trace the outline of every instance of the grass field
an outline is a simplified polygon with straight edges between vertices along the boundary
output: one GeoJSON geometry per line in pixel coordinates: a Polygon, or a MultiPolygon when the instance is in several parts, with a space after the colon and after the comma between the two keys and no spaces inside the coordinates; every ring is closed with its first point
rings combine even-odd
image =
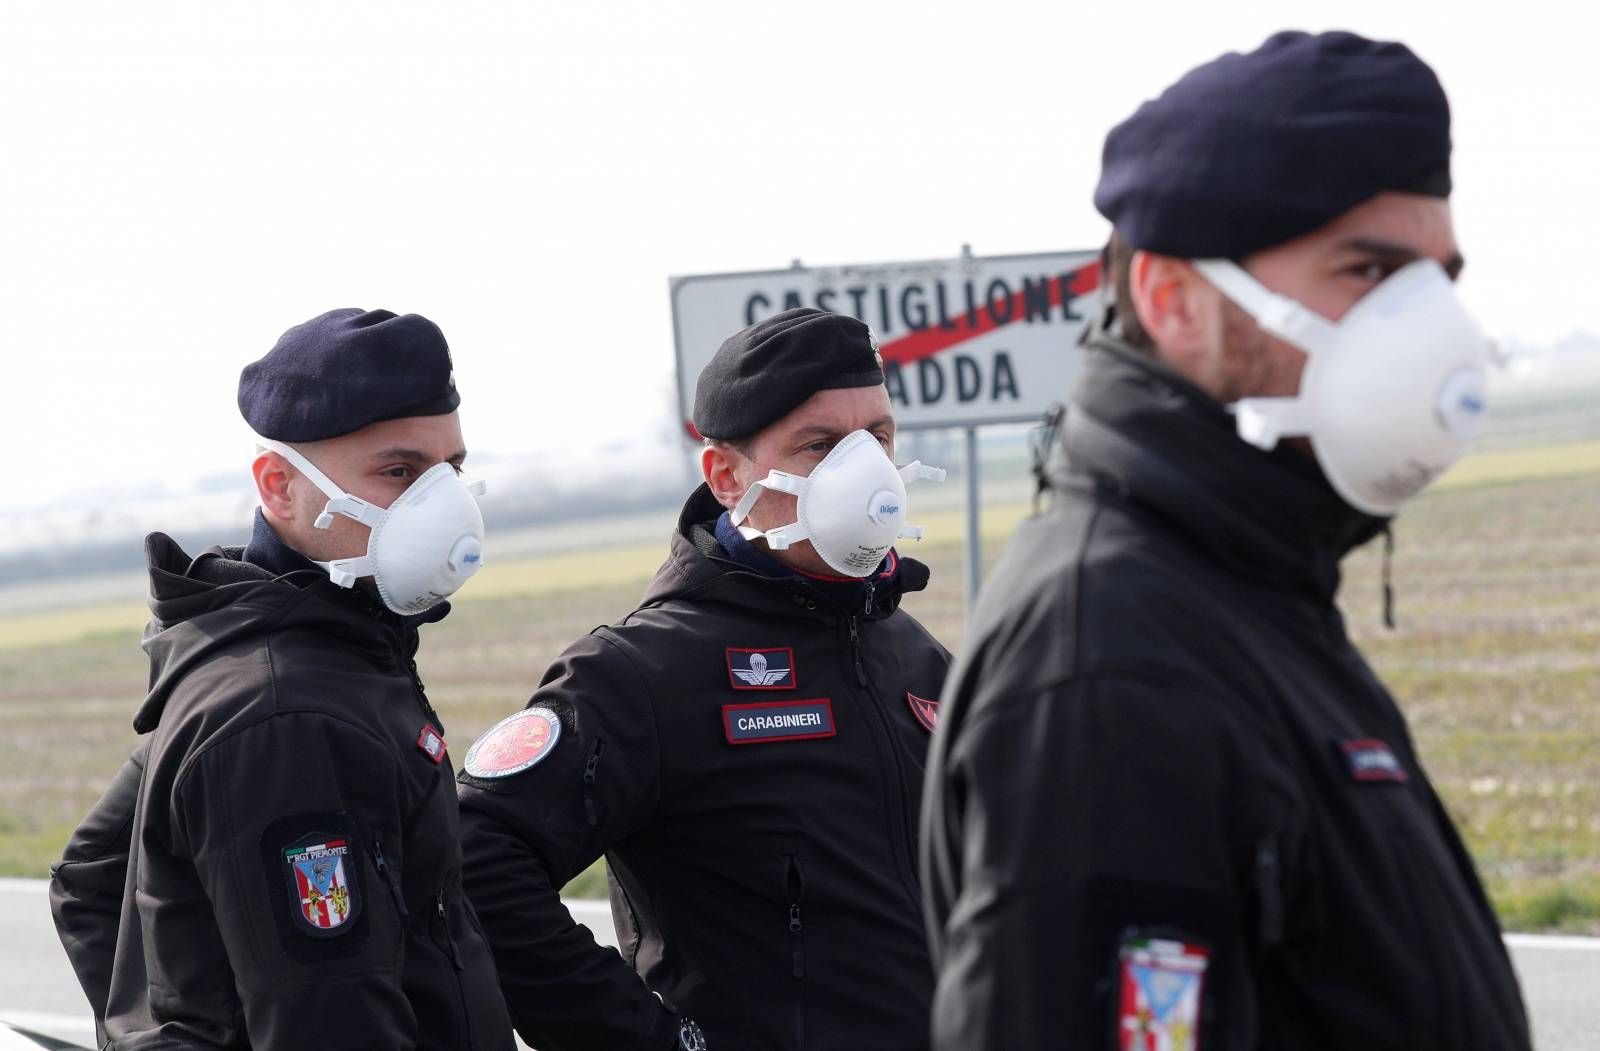
{"type": "MultiPolygon", "coordinates": [[[[1341,600],[1352,633],[1400,699],[1412,722],[1422,757],[1465,834],[1508,928],[1600,933],[1600,534],[1600,441],[1538,449],[1510,449],[1470,458],[1407,512],[1395,528],[1399,630],[1382,629],[1377,544],[1349,558],[1341,600]]],[[[147,667],[137,642],[144,609],[123,603],[0,619],[0,716],[12,742],[0,779],[0,875],[40,876],[133,744],[130,720],[144,689],[147,667]]],[[[489,724],[521,705],[549,661],[574,637],[628,610],[663,554],[664,544],[562,554],[493,565],[465,591],[449,619],[427,630],[420,662],[453,743],[461,749],[489,724]]],[[[933,584],[906,606],[952,647],[959,647],[962,613],[959,512],[925,516],[932,541],[905,549],[933,566],[933,584]]],[[[992,563],[1026,506],[985,508],[985,555],[992,563]]],[[[590,871],[571,892],[604,893],[598,872],[590,871]]]]}

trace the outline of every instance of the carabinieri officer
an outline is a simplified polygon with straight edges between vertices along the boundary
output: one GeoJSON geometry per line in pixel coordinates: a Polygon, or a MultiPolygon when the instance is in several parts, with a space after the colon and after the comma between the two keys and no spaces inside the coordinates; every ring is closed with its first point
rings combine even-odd
{"type": "Polygon", "coordinates": [[[457,477],[465,455],[450,353],[440,328],[418,315],[342,308],[292,328],[241,376],[237,401],[260,446],[251,465],[262,505],[246,547],[212,547],[192,557],[161,532],[146,538],[152,618],[143,640],[151,661],[150,691],[133,719],[142,744],[76,832],[52,873],[51,902],[60,935],[96,1016],[98,1046],[121,1048],[349,1048],[508,1049],[514,1044],[489,951],[461,891],[457,804],[444,729],[417,675],[418,628],[448,613],[447,597],[474,572],[479,558],[483,524],[473,494],[457,477]]]}
{"type": "Polygon", "coordinates": [[[1343,555],[1386,529],[1389,518],[1459,456],[1483,419],[1487,345],[1459,305],[1450,283],[1461,265],[1450,211],[1450,112],[1435,73],[1403,45],[1337,33],[1279,33],[1251,54],[1227,54],[1190,72],[1108,135],[1096,204],[1112,223],[1113,324],[1090,339],[1066,421],[1053,509],[1023,524],[983,598],[945,696],[944,724],[932,750],[923,844],[930,926],[939,964],[933,1043],[943,1051],[1049,1048],[1376,1048],[1517,1051],[1530,1046],[1526,1019],[1506,947],[1466,849],[1423,769],[1401,710],[1349,640],[1335,598],[1343,555]]]}
{"type": "Polygon", "coordinates": [[[895,424],[875,343],[860,320],[798,308],[757,323],[727,340],[699,378],[693,419],[708,442],[701,458],[706,481],[685,504],[666,560],[635,611],[573,643],[552,666],[527,706],[485,733],[466,755],[460,776],[467,888],[487,932],[517,1031],[540,1049],[711,1047],[717,1049],[925,1048],[932,977],[917,895],[915,828],[924,763],[949,654],[900,604],[927,583],[928,570],[891,547],[905,533],[905,481],[943,472],[893,466],[895,424]],[[559,888],[604,853],[622,953],[598,945],[560,903],[559,888]]]}

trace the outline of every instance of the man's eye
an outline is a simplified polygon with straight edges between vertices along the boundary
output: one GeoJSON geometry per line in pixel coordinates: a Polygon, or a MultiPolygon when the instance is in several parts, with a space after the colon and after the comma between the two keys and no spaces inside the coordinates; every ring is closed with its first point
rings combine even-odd
{"type": "Polygon", "coordinates": [[[830,447],[830,443],[825,440],[820,440],[804,446],[804,451],[821,454],[825,454],[830,447]]]}
{"type": "Polygon", "coordinates": [[[401,465],[397,465],[380,472],[385,476],[398,479],[406,478],[410,476],[412,470],[407,466],[401,465]]]}
{"type": "Polygon", "coordinates": [[[1374,262],[1368,262],[1355,265],[1346,269],[1346,273],[1373,284],[1379,283],[1388,277],[1394,270],[1385,264],[1374,262]]]}

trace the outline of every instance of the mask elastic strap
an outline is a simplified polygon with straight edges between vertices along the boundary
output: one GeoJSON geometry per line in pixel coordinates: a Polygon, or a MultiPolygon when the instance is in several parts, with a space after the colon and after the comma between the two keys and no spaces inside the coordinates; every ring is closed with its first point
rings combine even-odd
{"type": "MultiPolygon", "coordinates": [[[[924,480],[943,483],[947,473],[944,469],[927,466],[918,461],[896,469],[903,482],[909,484],[919,480],[924,480]]],[[[921,540],[926,532],[923,526],[907,524],[901,530],[899,537],[908,539],[921,540]]]]}
{"type": "Polygon", "coordinates": [[[1275,447],[1282,438],[1309,435],[1312,431],[1311,412],[1308,403],[1299,398],[1272,397],[1242,399],[1231,407],[1236,417],[1237,432],[1244,441],[1259,448],[1269,450],[1275,447]]]}
{"type": "Polygon", "coordinates": [[[947,472],[943,469],[926,466],[919,461],[913,461],[912,463],[897,469],[903,481],[908,484],[920,480],[944,482],[947,472]]]}
{"type": "Polygon", "coordinates": [[[753,483],[730,514],[730,521],[747,540],[764,539],[771,550],[783,550],[810,537],[809,531],[797,522],[764,532],[743,524],[764,489],[786,492],[798,496],[804,491],[809,481],[808,477],[774,470],[763,480],[753,483]]]}
{"type": "Polygon", "coordinates": [[[353,558],[336,560],[328,562],[315,562],[328,573],[333,584],[344,588],[351,588],[362,578],[375,575],[376,570],[369,555],[353,558]]]}
{"type": "Polygon", "coordinates": [[[799,476],[773,469],[766,478],[752,484],[730,514],[730,522],[737,526],[746,519],[759,498],[761,491],[767,489],[789,493],[798,496],[803,492],[809,480],[806,476],[799,476]]]}
{"type": "Polygon", "coordinates": [[[1309,354],[1325,351],[1333,346],[1337,332],[1336,325],[1293,299],[1269,290],[1235,262],[1224,259],[1197,259],[1190,262],[1205,279],[1253,318],[1261,328],[1292,343],[1309,354]]]}
{"type": "Polygon", "coordinates": [[[331,526],[333,514],[341,514],[374,528],[382,519],[384,510],[345,492],[305,456],[288,444],[256,436],[256,444],[284,456],[321,491],[331,499],[314,522],[315,528],[326,529],[331,526]]]}

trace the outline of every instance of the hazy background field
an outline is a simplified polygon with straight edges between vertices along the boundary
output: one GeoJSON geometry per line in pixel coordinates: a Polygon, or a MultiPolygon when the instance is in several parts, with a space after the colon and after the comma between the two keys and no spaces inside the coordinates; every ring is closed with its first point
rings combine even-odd
{"type": "MultiPolygon", "coordinates": [[[[1492,439],[1404,515],[1396,526],[1397,631],[1382,628],[1378,544],[1349,558],[1341,600],[1351,630],[1407,711],[1426,765],[1463,830],[1509,929],[1600,933],[1600,536],[1600,409],[1593,395],[1501,410],[1492,439]]],[[[7,760],[0,768],[0,875],[44,876],[70,831],[132,747],[131,716],[143,693],[147,667],[137,642],[145,613],[132,576],[123,575],[74,586],[33,583],[0,590],[3,608],[27,610],[0,618],[0,720],[8,739],[7,760]]],[[[577,635],[630,609],[661,558],[677,509],[663,507],[605,526],[525,531],[493,539],[501,556],[462,593],[450,618],[425,631],[421,667],[457,755],[488,725],[521,705],[549,661],[577,635]]],[[[906,606],[952,648],[959,648],[962,620],[959,484],[921,502],[931,540],[904,550],[932,565],[934,583],[906,606]]],[[[1027,508],[1027,478],[1014,450],[987,464],[983,539],[991,564],[1027,508]]],[[[598,866],[570,891],[604,894],[598,866]]]]}

